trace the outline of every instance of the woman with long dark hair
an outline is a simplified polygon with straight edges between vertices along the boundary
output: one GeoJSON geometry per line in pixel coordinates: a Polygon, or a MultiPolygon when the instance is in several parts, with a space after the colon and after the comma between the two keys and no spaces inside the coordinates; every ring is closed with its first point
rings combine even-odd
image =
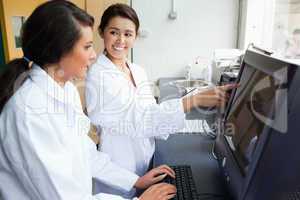
{"type": "MultiPolygon", "coordinates": [[[[24,57],[11,61],[7,66],[6,70],[0,76],[0,198],[6,200],[16,199],[29,200],[76,200],[99,199],[123,199],[120,197],[107,194],[99,194],[92,197],[92,176],[104,183],[128,192],[132,187],[145,188],[162,179],[158,174],[164,173],[174,176],[173,172],[166,166],[158,168],[142,177],[119,167],[112,163],[107,155],[96,151],[95,145],[87,135],[90,122],[81,109],[80,99],[77,90],[69,80],[75,78],[83,78],[87,68],[95,58],[95,53],[93,47],[93,34],[92,29],[94,21],[92,17],[70,2],[61,0],[53,0],[45,3],[36,8],[26,21],[22,30],[22,48],[24,57]]],[[[173,186],[166,184],[159,184],[151,187],[140,196],[140,200],[155,199],[168,199],[174,196],[176,190],[173,186]]]]}

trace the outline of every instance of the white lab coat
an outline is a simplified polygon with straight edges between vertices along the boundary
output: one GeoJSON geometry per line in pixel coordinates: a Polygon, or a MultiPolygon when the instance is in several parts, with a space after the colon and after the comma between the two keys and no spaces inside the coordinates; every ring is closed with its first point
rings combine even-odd
{"type": "MultiPolygon", "coordinates": [[[[137,65],[127,62],[132,74],[137,87],[135,88],[133,85],[115,65],[103,54],[98,57],[96,62],[89,69],[86,82],[86,98],[88,115],[92,123],[97,126],[97,130],[101,130],[101,151],[110,155],[112,161],[129,170],[141,176],[145,174],[155,149],[155,137],[167,140],[168,134],[174,133],[183,128],[185,116],[181,99],[177,99],[166,101],[158,105],[155,101],[144,69],[137,65]]],[[[122,195],[126,197],[133,197],[134,191],[127,193],[118,191],[114,188],[108,187],[99,184],[95,191],[122,195]]]]}
{"type": "Polygon", "coordinates": [[[0,116],[0,199],[9,200],[81,200],[104,199],[102,200],[124,199],[117,196],[102,194],[96,196],[92,196],[92,176],[103,182],[125,191],[131,190],[138,177],[138,176],[113,164],[110,159],[106,154],[96,151],[94,144],[87,135],[89,128],[89,119],[82,113],[80,99],[77,91],[71,82],[67,82],[63,88],[58,85],[47,73],[35,64],[27,80],[7,103],[4,108],[0,116]]]}

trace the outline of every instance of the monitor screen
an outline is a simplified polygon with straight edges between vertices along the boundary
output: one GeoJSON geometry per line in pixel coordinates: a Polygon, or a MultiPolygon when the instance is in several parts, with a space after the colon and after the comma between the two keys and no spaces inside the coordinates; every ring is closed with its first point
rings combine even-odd
{"type": "Polygon", "coordinates": [[[257,142],[260,138],[260,136],[266,124],[261,115],[271,120],[274,118],[274,108],[276,95],[276,91],[279,87],[280,81],[273,76],[245,63],[240,74],[239,81],[240,86],[234,91],[225,118],[226,128],[224,134],[226,140],[229,145],[238,164],[244,175],[247,171],[247,168],[251,161],[252,155],[256,147],[257,142]]]}

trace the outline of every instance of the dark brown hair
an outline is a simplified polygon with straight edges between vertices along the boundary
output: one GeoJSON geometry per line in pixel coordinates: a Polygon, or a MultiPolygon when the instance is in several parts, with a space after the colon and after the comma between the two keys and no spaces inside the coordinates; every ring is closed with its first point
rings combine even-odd
{"type": "Polygon", "coordinates": [[[16,88],[14,88],[15,82],[19,76],[30,69],[29,64],[29,60],[43,68],[48,64],[53,64],[59,62],[60,59],[72,50],[76,43],[81,38],[81,26],[87,26],[92,27],[94,23],[94,19],[83,10],[79,8],[71,2],[63,0],[52,0],[42,4],[36,8],[26,21],[22,29],[21,35],[22,47],[24,58],[15,59],[8,63],[5,70],[0,75],[0,112],[1,112],[5,104],[14,93],[16,88]]]}
{"type": "Polygon", "coordinates": [[[101,18],[101,20],[100,24],[98,28],[99,33],[101,34],[104,30],[108,24],[111,19],[115,17],[121,17],[126,18],[132,21],[135,25],[136,29],[135,28],[136,32],[137,33],[139,29],[139,20],[137,15],[134,9],[129,6],[125,4],[118,3],[110,6],[105,10],[101,18]]]}

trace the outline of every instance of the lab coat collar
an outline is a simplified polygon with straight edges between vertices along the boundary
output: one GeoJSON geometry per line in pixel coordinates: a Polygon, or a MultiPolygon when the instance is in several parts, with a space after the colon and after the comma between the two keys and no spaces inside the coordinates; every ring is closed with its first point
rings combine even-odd
{"type": "MultiPolygon", "coordinates": [[[[99,55],[97,61],[96,61],[98,66],[105,70],[114,70],[118,75],[116,76],[112,74],[110,74],[114,77],[119,77],[119,75],[120,75],[124,76],[123,72],[121,72],[115,64],[103,53],[104,54],[99,55]]],[[[138,83],[136,73],[137,73],[134,68],[132,63],[127,59],[126,62],[132,74],[136,85],[138,85],[138,83]]],[[[128,81],[127,78],[126,81],[128,81]]]]}
{"type": "Polygon", "coordinates": [[[100,54],[102,55],[98,56],[97,63],[98,64],[103,68],[108,69],[116,69],[117,71],[117,68],[113,62],[104,54],[100,54]]]}
{"type": "Polygon", "coordinates": [[[45,71],[39,66],[35,64],[33,64],[32,69],[30,73],[30,77],[42,91],[46,92],[49,96],[63,103],[68,104],[72,103],[72,96],[70,99],[70,93],[72,90],[72,85],[73,84],[68,81],[65,83],[64,87],[61,87],[53,78],[48,75],[46,71],[45,71]]]}
{"type": "MultiPolygon", "coordinates": [[[[102,54],[98,57],[97,62],[100,66],[106,69],[112,69],[116,70],[120,71],[119,70],[115,64],[103,53],[104,54],[102,54]]],[[[126,62],[130,69],[131,69],[131,64],[128,60],[127,58],[126,62]]]]}

